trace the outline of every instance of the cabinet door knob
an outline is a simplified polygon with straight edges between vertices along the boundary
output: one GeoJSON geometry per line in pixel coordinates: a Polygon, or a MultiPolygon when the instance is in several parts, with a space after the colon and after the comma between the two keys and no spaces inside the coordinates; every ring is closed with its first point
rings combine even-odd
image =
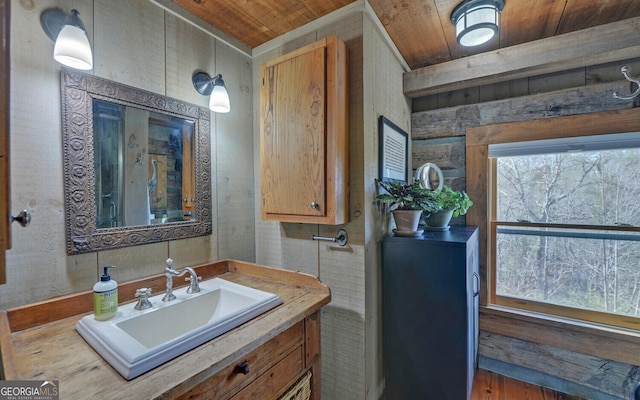
{"type": "Polygon", "coordinates": [[[319,206],[319,204],[314,201],[312,201],[310,205],[311,208],[313,209],[317,209],[319,206]]]}
{"type": "Polygon", "coordinates": [[[18,216],[11,216],[11,222],[18,222],[22,227],[26,227],[30,224],[31,220],[31,215],[29,211],[25,209],[18,214],[18,216]]]}
{"type": "Polygon", "coordinates": [[[234,371],[236,373],[241,373],[245,375],[246,375],[250,372],[250,368],[247,362],[246,361],[242,361],[242,362],[235,366],[234,371]]]}

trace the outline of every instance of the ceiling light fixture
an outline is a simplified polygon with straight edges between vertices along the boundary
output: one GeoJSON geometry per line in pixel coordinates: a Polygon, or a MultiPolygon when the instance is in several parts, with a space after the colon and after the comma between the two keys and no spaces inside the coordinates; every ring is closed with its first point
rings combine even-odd
{"type": "Polygon", "coordinates": [[[504,0],[467,0],[457,6],[451,14],[451,20],[456,28],[456,32],[457,42],[463,46],[469,47],[479,45],[487,42],[498,32],[500,13],[504,7],[504,0]]]}
{"type": "Polygon", "coordinates": [[[199,93],[206,96],[210,96],[209,103],[209,108],[213,111],[219,113],[228,113],[230,110],[230,101],[221,73],[212,78],[207,72],[195,71],[192,77],[192,81],[195,88],[199,93]]]}
{"type": "Polygon", "coordinates": [[[91,70],[93,66],[92,50],[87,37],[85,28],[77,10],[73,9],[69,15],[57,8],[46,10],[41,14],[41,25],[48,37],[55,41],[54,50],[54,59],[58,62],[69,67],[82,70],[91,70]]]}

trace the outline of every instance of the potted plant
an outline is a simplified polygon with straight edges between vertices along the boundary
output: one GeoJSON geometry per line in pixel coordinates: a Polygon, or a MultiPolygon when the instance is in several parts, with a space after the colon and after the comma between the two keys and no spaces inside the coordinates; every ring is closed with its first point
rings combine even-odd
{"type": "Polygon", "coordinates": [[[448,230],[451,218],[467,214],[468,209],[474,204],[465,191],[456,191],[447,185],[443,185],[442,189],[429,192],[430,203],[435,206],[426,209],[425,223],[427,224],[427,229],[436,230],[448,230]]]}
{"type": "Polygon", "coordinates": [[[389,181],[378,181],[379,185],[384,189],[385,193],[380,193],[374,198],[374,202],[380,204],[386,204],[393,215],[396,223],[396,234],[411,236],[422,233],[417,228],[423,210],[435,210],[438,206],[432,196],[430,190],[422,188],[419,183],[405,183],[389,181]]]}

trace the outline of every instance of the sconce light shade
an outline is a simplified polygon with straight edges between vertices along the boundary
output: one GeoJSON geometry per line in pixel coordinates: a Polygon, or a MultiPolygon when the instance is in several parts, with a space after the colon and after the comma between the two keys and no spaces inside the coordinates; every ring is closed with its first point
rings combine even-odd
{"type": "Polygon", "coordinates": [[[195,71],[192,77],[192,81],[195,88],[199,93],[206,96],[210,96],[209,103],[209,108],[213,111],[219,113],[228,113],[230,110],[230,101],[221,73],[212,78],[207,72],[195,71]]]}
{"type": "Polygon", "coordinates": [[[87,37],[85,28],[83,23],[79,17],[79,12],[75,9],[68,15],[59,9],[50,9],[43,12],[41,16],[41,24],[48,37],[55,41],[54,50],[54,59],[64,65],[73,68],[83,70],[91,70],[93,67],[93,60],[91,47],[87,37]]]}
{"type": "Polygon", "coordinates": [[[500,12],[504,9],[504,0],[467,0],[456,7],[452,13],[451,20],[456,28],[456,32],[457,42],[463,46],[469,47],[479,45],[487,42],[498,32],[500,12]]]}

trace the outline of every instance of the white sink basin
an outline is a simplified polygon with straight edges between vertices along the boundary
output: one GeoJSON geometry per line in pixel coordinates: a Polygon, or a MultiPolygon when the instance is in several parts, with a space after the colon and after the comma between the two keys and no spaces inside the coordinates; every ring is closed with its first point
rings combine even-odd
{"type": "Polygon", "coordinates": [[[146,310],[134,310],[135,302],[120,307],[115,317],[106,321],[96,321],[93,315],[84,316],[76,325],[76,329],[89,344],[126,379],[132,379],[248,321],[282,303],[281,299],[276,295],[227,281],[220,278],[200,282],[201,293],[187,294],[185,288],[174,290],[177,299],[170,302],[162,302],[163,293],[150,297],[153,307],[146,310]]]}

